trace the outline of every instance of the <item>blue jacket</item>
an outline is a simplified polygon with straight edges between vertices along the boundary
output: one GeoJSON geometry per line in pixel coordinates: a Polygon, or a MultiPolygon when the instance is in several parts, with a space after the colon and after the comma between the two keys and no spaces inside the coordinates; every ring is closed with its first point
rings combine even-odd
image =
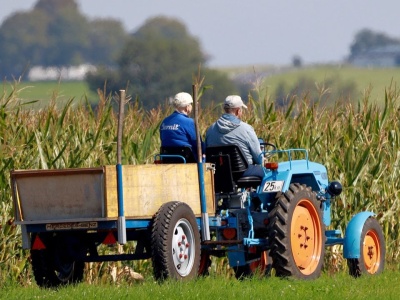
{"type": "Polygon", "coordinates": [[[241,148],[250,165],[253,164],[261,164],[262,160],[260,144],[256,134],[252,126],[242,121],[232,114],[223,114],[215,123],[210,126],[206,133],[206,147],[230,144],[236,144],[241,148]]]}
{"type": "MultiPolygon", "coordinates": [[[[192,150],[197,161],[197,144],[195,126],[194,120],[186,115],[180,112],[174,111],[173,113],[162,121],[160,128],[160,132],[161,146],[171,146],[176,147],[187,146],[191,147],[192,150]]],[[[204,146],[202,142],[202,151],[204,151],[204,146]]]]}

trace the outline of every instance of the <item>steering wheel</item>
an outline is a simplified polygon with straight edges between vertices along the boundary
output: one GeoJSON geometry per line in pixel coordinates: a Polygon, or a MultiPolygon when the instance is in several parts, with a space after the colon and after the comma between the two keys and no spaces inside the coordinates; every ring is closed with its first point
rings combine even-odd
{"type": "Polygon", "coordinates": [[[264,153],[264,157],[268,159],[269,158],[272,156],[277,149],[276,145],[268,142],[260,142],[260,146],[263,153],[264,153]],[[267,148],[271,148],[269,149],[267,151],[267,148]]]}

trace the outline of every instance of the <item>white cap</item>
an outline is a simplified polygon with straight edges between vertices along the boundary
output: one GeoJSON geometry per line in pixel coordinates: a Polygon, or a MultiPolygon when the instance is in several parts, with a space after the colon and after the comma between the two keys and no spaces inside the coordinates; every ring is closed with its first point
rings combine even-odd
{"type": "Polygon", "coordinates": [[[247,107],[243,102],[240,96],[236,95],[231,95],[227,97],[224,102],[224,108],[236,108],[243,107],[247,109],[247,107]]]}
{"type": "Polygon", "coordinates": [[[172,103],[173,103],[174,106],[178,108],[179,107],[185,107],[193,103],[193,101],[192,97],[189,93],[183,92],[179,92],[181,93],[176,94],[172,103]]]}

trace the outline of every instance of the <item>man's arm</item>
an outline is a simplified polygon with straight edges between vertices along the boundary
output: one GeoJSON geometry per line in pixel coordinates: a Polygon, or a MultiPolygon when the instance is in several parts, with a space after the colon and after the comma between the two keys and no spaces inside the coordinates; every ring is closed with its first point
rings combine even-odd
{"type": "Polygon", "coordinates": [[[250,151],[252,155],[254,164],[258,164],[261,165],[263,161],[263,158],[261,154],[262,152],[260,147],[260,143],[256,134],[253,128],[249,125],[248,135],[249,137],[249,141],[248,139],[250,151]]]}

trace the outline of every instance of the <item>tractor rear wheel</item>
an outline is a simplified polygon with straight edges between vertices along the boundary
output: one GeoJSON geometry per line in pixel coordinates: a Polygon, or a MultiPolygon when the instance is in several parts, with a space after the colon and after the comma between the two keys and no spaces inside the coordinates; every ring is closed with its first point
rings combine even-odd
{"type": "Polygon", "coordinates": [[[273,261],[272,266],[276,271],[277,276],[292,276],[301,279],[313,279],[319,277],[322,269],[325,251],[325,227],[323,223],[320,206],[316,199],[316,195],[311,189],[305,185],[295,183],[290,185],[289,189],[284,193],[279,194],[277,197],[276,205],[269,215],[269,237],[271,246],[270,255],[273,261]]]}
{"type": "Polygon", "coordinates": [[[371,217],[372,218],[368,218],[364,224],[361,234],[360,251],[360,258],[352,259],[348,259],[347,262],[349,269],[349,274],[355,277],[359,277],[363,274],[371,275],[378,274],[382,272],[384,268],[385,252],[385,243],[383,235],[382,229],[377,220],[371,217]]]}
{"type": "Polygon", "coordinates": [[[154,275],[157,280],[163,280],[169,278],[180,280],[195,278],[198,274],[200,262],[200,235],[195,216],[191,208],[186,204],[182,202],[169,202],[162,205],[154,217],[151,237],[152,245],[152,260],[154,275]]]}

